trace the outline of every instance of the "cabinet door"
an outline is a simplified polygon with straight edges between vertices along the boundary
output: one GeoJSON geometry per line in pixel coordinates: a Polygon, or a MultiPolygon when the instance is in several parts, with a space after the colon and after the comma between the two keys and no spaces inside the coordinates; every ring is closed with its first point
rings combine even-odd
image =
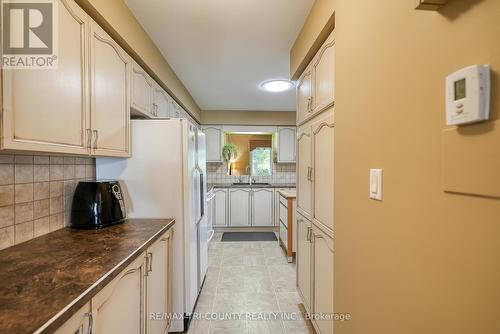
{"type": "Polygon", "coordinates": [[[305,217],[298,213],[297,216],[297,247],[296,251],[297,273],[297,288],[305,307],[308,312],[311,312],[311,239],[312,225],[305,217]]]}
{"type": "Polygon", "coordinates": [[[171,308],[171,286],[172,282],[171,271],[172,260],[171,241],[171,232],[169,231],[164,235],[149,248],[147,252],[147,263],[149,268],[146,268],[146,315],[153,313],[162,315],[159,319],[152,319],[147,315],[146,333],[150,334],[162,334],[166,332],[169,326],[168,318],[163,316],[168,314],[171,308]]]}
{"type": "Polygon", "coordinates": [[[143,279],[145,271],[144,264],[144,256],[140,256],[117,277],[97,294],[92,300],[92,312],[94,319],[93,334],[107,334],[111,333],[130,334],[144,333],[143,322],[144,317],[143,308],[143,279]]]}
{"type": "Polygon", "coordinates": [[[90,314],[91,311],[90,302],[89,302],[80,309],[68,320],[59,328],[53,334],[87,334],[90,325],[92,321],[90,314]]]}
{"type": "Polygon", "coordinates": [[[155,110],[153,106],[153,86],[154,82],[150,76],[137,64],[133,62],[132,68],[131,81],[132,79],[131,107],[137,112],[144,116],[149,117],[155,117],[155,110]]]}
{"type": "Polygon", "coordinates": [[[297,141],[297,166],[296,170],[297,176],[297,210],[307,217],[306,218],[311,219],[312,215],[312,183],[311,179],[312,171],[312,163],[311,159],[312,149],[312,140],[311,127],[309,123],[307,123],[298,128],[297,141]]]}
{"type": "Polygon", "coordinates": [[[91,114],[93,134],[92,143],[92,154],[100,156],[128,157],[130,148],[130,82],[131,60],[128,56],[108,34],[94,22],[91,22],[90,50],[91,54],[91,90],[92,94],[91,105],[91,114]]]}
{"type": "MultiPolygon", "coordinates": [[[[333,314],[334,309],[333,305],[334,263],[334,243],[332,238],[313,225],[312,235],[313,245],[313,293],[313,313],[318,315],[325,314],[333,314]]],[[[319,334],[329,334],[333,333],[333,319],[328,320],[319,318],[313,321],[319,334]]]]}
{"type": "Polygon", "coordinates": [[[332,32],[323,45],[315,57],[312,62],[313,82],[313,90],[312,107],[313,113],[317,113],[332,105],[334,101],[334,92],[335,88],[334,84],[335,72],[334,74],[335,56],[335,41],[334,32],[332,32]]]}
{"type": "Polygon", "coordinates": [[[2,148],[7,149],[41,151],[59,153],[90,154],[88,145],[90,122],[90,116],[88,108],[88,40],[89,18],[86,13],[71,0],[60,0],[58,6],[58,18],[59,22],[58,37],[59,41],[58,52],[58,67],[54,69],[2,70],[3,89],[2,148]]]}
{"type": "Polygon", "coordinates": [[[273,189],[261,188],[263,189],[252,189],[252,226],[273,226],[273,189]]]}
{"type": "Polygon", "coordinates": [[[250,211],[250,199],[251,189],[229,189],[229,199],[230,203],[229,208],[229,226],[251,226],[250,211]]]}
{"type": "Polygon", "coordinates": [[[334,121],[333,110],[329,110],[315,121],[312,126],[313,146],[313,171],[312,175],[313,185],[313,218],[315,223],[319,223],[325,226],[331,231],[333,231],[333,226],[334,174],[334,121]]]}
{"type": "Polygon", "coordinates": [[[291,163],[296,161],[296,127],[278,127],[278,163],[291,163]]]}
{"type": "Polygon", "coordinates": [[[297,125],[299,125],[305,121],[311,114],[312,78],[312,73],[311,68],[309,65],[304,71],[300,78],[298,79],[296,89],[296,95],[297,101],[296,103],[297,125]]]}
{"type": "Polygon", "coordinates": [[[156,117],[169,117],[169,111],[171,103],[171,98],[170,97],[159,85],[155,84],[154,93],[154,102],[153,104],[155,109],[155,113],[156,117]]]}
{"type": "Polygon", "coordinates": [[[222,162],[222,149],[224,140],[223,137],[223,132],[221,127],[209,126],[203,128],[203,132],[205,133],[206,137],[206,142],[207,162],[222,162]]]}
{"type": "Polygon", "coordinates": [[[213,210],[214,208],[214,215],[213,213],[214,218],[213,225],[216,226],[228,226],[227,217],[227,210],[228,196],[227,189],[215,189],[214,192],[215,194],[213,210]]]}

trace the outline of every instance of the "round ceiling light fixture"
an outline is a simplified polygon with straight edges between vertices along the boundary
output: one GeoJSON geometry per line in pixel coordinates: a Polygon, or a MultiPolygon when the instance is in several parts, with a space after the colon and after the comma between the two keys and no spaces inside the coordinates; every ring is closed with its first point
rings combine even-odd
{"type": "Polygon", "coordinates": [[[278,79],[280,80],[271,80],[261,83],[260,87],[266,91],[275,93],[276,92],[283,92],[288,90],[294,87],[294,83],[288,80],[278,79]]]}

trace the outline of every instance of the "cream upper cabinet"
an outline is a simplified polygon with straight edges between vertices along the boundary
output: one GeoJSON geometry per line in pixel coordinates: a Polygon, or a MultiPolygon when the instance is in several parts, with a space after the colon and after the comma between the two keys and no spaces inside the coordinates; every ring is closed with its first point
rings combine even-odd
{"type": "Polygon", "coordinates": [[[228,205],[228,189],[220,188],[214,190],[215,197],[214,202],[214,219],[213,226],[227,226],[228,224],[227,203],[228,205]]]}
{"type": "Polygon", "coordinates": [[[334,102],[334,95],[335,85],[334,87],[335,70],[334,66],[335,62],[335,35],[333,31],[324,43],[316,55],[312,62],[312,73],[313,83],[311,107],[313,114],[317,113],[332,105],[334,102]]]}
{"type": "Polygon", "coordinates": [[[312,70],[310,64],[304,71],[298,80],[296,86],[296,111],[297,125],[301,124],[310,116],[312,111],[311,107],[312,93],[312,70]]]}
{"type": "Polygon", "coordinates": [[[132,77],[131,96],[131,106],[134,111],[146,117],[156,117],[156,111],[153,102],[153,91],[154,81],[138,64],[134,62],[132,66],[132,72],[131,79],[132,77]]]}
{"type": "Polygon", "coordinates": [[[171,309],[172,255],[172,247],[171,232],[169,231],[164,235],[149,248],[146,254],[146,289],[147,293],[146,300],[146,316],[152,313],[163,315],[157,319],[153,319],[147,316],[146,333],[151,334],[163,334],[167,332],[169,325],[168,317],[162,316],[169,313],[171,309]]]}
{"type": "Polygon", "coordinates": [[[313,171],[311,177],[313,181],[313,218],[315,223],[319,223],[333,231],[333,227],[334,175],[334,124],[333,107],[313,121],[312,126],[312,139],[313,143],[312,160],[313,171]]]}
{"type": "Polygon", "coordinates": [[[126,157],[130,156],[130,77],[132,61],[129,57],[107,33],[94,22],[91,22],[90,52],[91,58],[90,80],[91,86],[91,109],[92,131],[92,155],[107,156],[126,157]]]}
{"type": "Polygon", "coordinates": [[[273,211],[273,204],[274,206],[273,197],[274,193],[273,189],[269,188],[256,188],[252,190],[252,214],[251,214],[253,226],[274,226],[273,211]]]}
{"type": "Polygon", "coordinates": [[[312,136],[310,123],[306,123],[298,128],[297,137],[297,162],[296,166],[297,184],[297,210],[307,218],[312,219],[312,162],[312,136]]]}
{"type": "MultiPolygon", "coordinates": [[[[333,289],[334,285],[334,242],[332,238],[315,226],[312,226],[312,233],[313,257],[313,274],[314,278],[313,282],[313,313],[318,315],[325,314],[333,314],[334,310],[333,300],[334,298],[334,293],[333,289]]],[[[318,334],[332,334],[334,329],[333,326],[333,319],[322,319],[319,317],[313,321],[318,334]]]]}
{"type": "Polygon", "coordinates": [[[307,312],[311,312],[311,243],[312,225],[304,216],[297,212],[297,242],[296,259],[297,267],[296,271],[297,277],[297,289],[302,298],[307,312]]]}
{"type": "Polygon", "coordinates": [[[3,88],[2,149],[22,150],[79,154],[89,154],[88,144],[90,123],[88,85],[88,40],[89,18],[86,13],[71,0],[60,0],[58,6],[59,30],[58,65],[57,69],[29,70],[2,70],[3,88]]]}
{"type": "Polygon", "coordinates": [[[243,188],[230,188],[229,191],[229,226],[251,226],[251,214],[250,209],[251,193],[251,189],[243,188]]]}
{"type": "Polygon", "coordinates": [[[278,127],[277,132],[278,147],[277,158],[277,163],[292,163],[296,161],[296,127],[278,127]]]}
{"type": "Polygon", "coordinates": [[[143,305],[143,279],[145,271],[144,257],[139,257],[118,276],[115,278],[92,299],[92,311],[94,323],[92,334],[107,334],[111,333],[130,334],[139,334],[144,333],[143,318],[144,320],[143,305]]]}
{"type": "Polygon", "coordinates": [[[171,106],[171,97],[156,83],[155,82],[153,92],[154,100],[153,105],[154,113],[156,117],[163,117],[161,118],[169,117],[169,114],[171,106]]]}
{"type": "Polygon", "coordinates": [[[206,137],[206,162],[222,162],[222,148],[224,144],[224,136],[222,127],[218,126],[204,126],[203,131],[206,137]]]}
{"type": "Polygon", "coordinates": [[[89,329],[93,324],[93,319],[91,315],[91,309],[90,302],[88,302],[74,314],[73,314],[71,318],[65,322],[62,326],[57,329],[53,334],[85,334],[89,333],[89,329]]]}

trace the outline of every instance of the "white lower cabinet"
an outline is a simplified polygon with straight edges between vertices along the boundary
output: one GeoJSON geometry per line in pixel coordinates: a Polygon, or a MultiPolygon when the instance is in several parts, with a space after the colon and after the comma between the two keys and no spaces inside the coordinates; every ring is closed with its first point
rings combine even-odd
{"type": "Polygon", "coordinates": [[[170,321],[166,316],[171,310],[172,255],[172,229],[164,234],[140,256],[136,259],[98,293],[55,332],[57,334],[107,334],[111,333],[130,334],[163,334],[168,332],[170,321]]]}
{"type": "Polygon", "coordinates": [[[171,308],[170,302],[172,293],[171,286],[172,280],[168,279],[172,273],[172,242],[170,232],[163,236],[154,244],[149,248],[146,254],[146,300],[146,333],[151,334],[162,334],[167,332],[170,324],[170,319],[165,316],[171,308]],[[151,317],[152,314],[161,315],[158,317],[151,317]]]}
{"type": "Polygon", "coordinates": [[[228,214],[227,210],[228,196],[228,189],[222,188],[218,188],[213,190],[215,195],[213,210],[214,210],[213,217],[214,217],[213,226],[228,226],[228,214]]]}
{"type": "Polygon", "coordinates": [[[250,208],[251,204],[251,189],[247,188],[234,188],[229,190],[229,216],[230,226],[251,226],[250,208]]]}
{"type": "Polygon", "coordinates": [[[296,254],[297,270],[297,289],[302,298],[306,311],[311,312],[311,259],[311,234],[312,224],[304,216],[297,212],[297,250],[296,254]]]}
{"type": "Polygon", "coordinates": [[[317,317],[312,319],[318,334],[329,334],[333,333],[333,319],[321,317],[323,315],[333,315],[333,306],[334,252],[334,243],[333,238],[317,227],[313,225],[311,235],[313,251],[312,250],[313,282],[313,302],[312,313],[317,317]]]}
{"type": "Polygon", "coordinates": [[[96,295],[92,300],[92,312],[94,320],[93,334],[121,333],[122,334],[135,334],[144,332],[143,323],[144,316],[142,307],[143,303],[143,279],[146,271],[144,257],[139,257],[130,265],[117,277],[96,295]]]}
{"type": "Polygon", "coordinates": [[[251,196],[252,202],[252,212],[251,217],[253,226],[274,226],[273,215],[273,197],[274,193],[273,189],[269,188],[257,188],[252,190],[251,196]]]}
{"type": "Polygon", "coordinates": [[[234,227],[246,227],[250,226],[263,227],[270,227],[274,226],[274,190],[271,188],[229,188],[229,226],[234,227]]]}
{"type": "Polygon", "coordinates": [[[311,320],[318,334],[333,334],[333,319],[327,316],[333,315],[333,310],[334,248],[334,241],[331,235],[326,233],[311,222],[297,211],[297,251],[296,255],[297,263],[297,270],[296,275],[297,289],[307,312],[313,315],[311,320]]]}
{"type": "Polygon", "coordinates": [[[53,333],[55,334],[87,334],[92,323],[91,310],[91,305],[89,301],[73,315],[70,319],[65,322],[63,326],[62,326],[53,333]]]}

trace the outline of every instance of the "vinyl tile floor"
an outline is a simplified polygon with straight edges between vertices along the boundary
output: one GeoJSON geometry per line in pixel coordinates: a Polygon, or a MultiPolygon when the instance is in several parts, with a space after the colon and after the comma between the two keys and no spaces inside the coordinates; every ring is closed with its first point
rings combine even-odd
{"type": "Polygon", "coordinates": [[[309,321],[305,320],[299,307],[301,301],[296,289],[296,271],[295,264],[289,264],[286,259],[285,253],[276,241],[264,242],[220,242],[222,233],[217,233],[209,246],[209,267],[205,282],[200,295],[188,333],[195,334],[302,334],[315,333],[309,321]]]}

